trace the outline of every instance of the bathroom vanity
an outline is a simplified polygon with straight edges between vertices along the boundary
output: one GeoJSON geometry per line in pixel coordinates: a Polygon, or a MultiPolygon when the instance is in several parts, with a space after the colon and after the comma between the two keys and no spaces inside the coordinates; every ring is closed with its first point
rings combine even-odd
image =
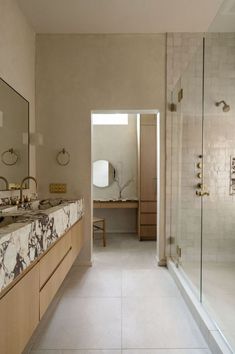
{"type": "Polygon", "coordinates": [[[18,354],[22,352],[67,274],[83,245],[84,240],[83,231],[83,200],[77,200],[62,204],[44,211],[35,211],[31,213],[32,217],[25,221],[16,222],[0,228],[0,321],[0,353],[9,354],[18,354]]]}

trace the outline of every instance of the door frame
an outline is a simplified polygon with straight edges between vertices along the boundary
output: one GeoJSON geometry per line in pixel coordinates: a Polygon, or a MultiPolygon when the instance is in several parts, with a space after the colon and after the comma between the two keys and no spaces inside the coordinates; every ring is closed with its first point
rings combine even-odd
{"type": "Polygon", "coordinates": [[[109,110],[103,109],[101,110],[92,110],[90,115],[91,123],[91,187],[91,199],[90,203],[91,207],[91,251],[92,259],[93,255],[93,227],[92,223],[93,217],[93,163],[92,165],[93,157],[93,133],[92,114],[113,114],[117,113],[136,114],[155,114],[157,120],[156,125],[157,147],[156,145],[157,153],[157,217],[157,236],[158,234],[156,245],[156,258],[159,266],[166,266],[165,249],[165,203],[165,178],[161,178],[165,175],[165,131],[160,127],[164,127],[165,125],[163,121],[165,115],[160,113],[159,109],[129,109],[123,110],[117,109],[109,110]]]}

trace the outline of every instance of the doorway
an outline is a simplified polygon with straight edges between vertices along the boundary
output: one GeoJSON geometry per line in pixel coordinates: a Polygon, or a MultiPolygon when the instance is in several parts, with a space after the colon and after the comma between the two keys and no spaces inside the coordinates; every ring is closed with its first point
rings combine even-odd
{"type": "MultiPolygon", "coordinates": [[[[93,111],[91,116],[92,122],[92,198],[91,203],[93,216],[101,220],[105,220],[106,243],[108,247],[110,237],[123,240],[132,239],[136,242],[149,240],[156,242],[155,255],[157,257],[159,226],[160,204],[158,196],[160,188],[160,115],[158,110],[118,111],[105,111],[93,111]]],[[[94,244],[102,246],[103,225],[101,221],[101,230],[95,235],[94,244]]]]}

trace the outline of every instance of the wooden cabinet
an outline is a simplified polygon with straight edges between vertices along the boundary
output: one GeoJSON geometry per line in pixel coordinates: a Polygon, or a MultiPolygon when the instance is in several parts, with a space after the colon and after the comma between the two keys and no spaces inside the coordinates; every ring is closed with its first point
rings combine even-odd
{"type": "Polygon", "coordinates": [[[58,241],[42,258],[39,263],[40,269],[40,290],[46,282],[47,282],[51,275],[68,252],[71,247],[71,233],[73,228],[70,230],[60,239],[58,241]]]}
{"type": "Polygon", "coordinates": [[[36,263],[30,270],[20,276],[18,281],[0,300],[0,353],[9,354],[21,354],[34,331],[43,315],[50,304],[80,251],[84,243],[83,228],[83,219],[81,219],[56,242],[51,247],[36,263]]]}
{"type": "Polygon", "coordinates": [[[142,201],[140,205],[140,209],[141,213],[155,213],[155,215],[157,211],[156,206],[156,202],[144,202],[142,201]]]}
{"type": "Polygon", "coordinates": [[[50,304],[62,283],[67,274],[70,269],[73,262],[72,261],[72,255],[71,250],[70,248],[68,252],[66,255],[58,266],[55,271],[51,276],[50,278],[44,286],[40,291],[40,320],[50,304]]]}
{"type": "Polygon", "coordinates": [[[41,319],[51,302],[71,267],[74,261],[77,257],[82,247],[84,241],[83,236],[83,219],[80,219],[77,223],[73,225],[71,229],[59,240],[55,246],[51,248],[43,258],[39,261],[40,267],[40,319],[41,319]]]}
{"type": "Polygon", "coordinates": [[[72,262],[74,262],[80,252],[81,249],[84,242],[83,223],[83,219],[80,220],[80,221],[75,224],[71,230],[71,235],[72,253],[72,262]]]}
{"type": "Polygon", "coordinates": [[[37,264],[0,300],[0,353],[9,354],[20,354],[23,350],[32,334],[39,322],[39,265],[37,264]]]}
{"type": "Polygon", "coordinates": [[[147,114],[149,115],[141,115],[140,120],[140,162],[139,166],[140,186],[140,200],[139,223],[139,235],[141,240],[156,240],[156,219],[157,221],[156,212],[157,190],[157,153],[156,128],[157,130],[156,121],[156,115],[147,114]]]}

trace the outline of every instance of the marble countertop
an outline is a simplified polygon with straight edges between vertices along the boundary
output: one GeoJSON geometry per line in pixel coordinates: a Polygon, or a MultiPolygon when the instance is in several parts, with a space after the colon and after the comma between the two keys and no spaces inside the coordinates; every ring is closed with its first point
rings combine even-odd
{"type": "Polygon", "coordinates": [[[33,262],[67,231],[69,228],[81,218],[84,212],[84,203],[82,198],[78,200],[68,201],[45,210],[24,211],[26,212],[17,211],[10,213],[4,214],[4,216],[9,217],[15,216],[16,220],[20,216],[19,221],[0,228],[0,292],[7,286],[29,266],[33,262]]]}

